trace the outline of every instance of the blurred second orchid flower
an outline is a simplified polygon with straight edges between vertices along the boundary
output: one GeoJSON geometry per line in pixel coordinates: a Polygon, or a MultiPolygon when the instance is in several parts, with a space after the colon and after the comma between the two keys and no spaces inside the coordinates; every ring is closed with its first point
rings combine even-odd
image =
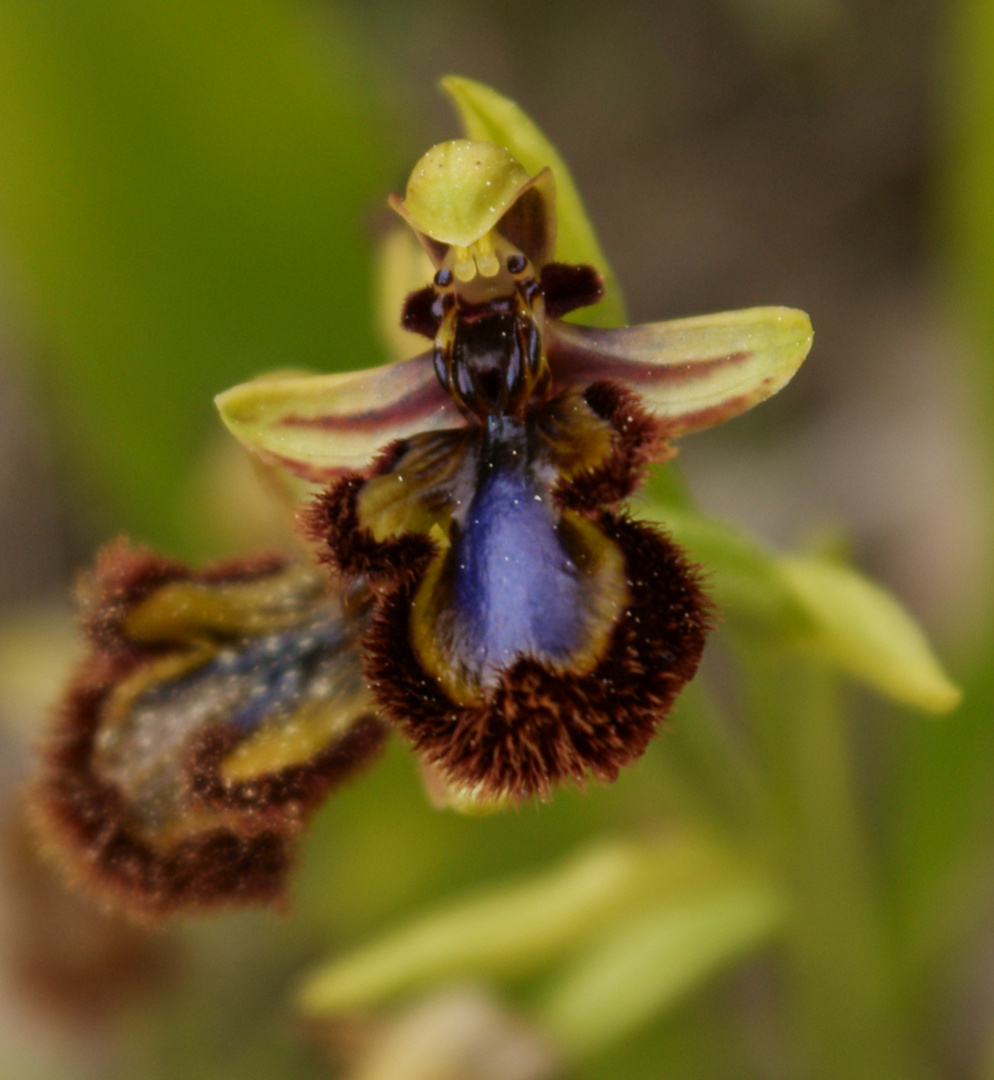
{"type": "Polygon", "coordinates": [[[83,875],[136,910],[155,915],[179,906],[278,898],[286,873],[289,839],[333,784],[369,758],[391,726],[405,733],[430,775],[451,800],[493,804],[543,797],[564,781],[609,780],[641,753],[699,663],[712,615],[697,569],[658,527],[631,519],[622,507],[651,464],[673,456],[671,439],[730,419],[782,388],[811,347],[811,324],[801,311],[765,308],[628,328],[596,329],[563,322],[563,316],[601,300],[604,283],[597,267],[556,262],[556,190],[570,178],[545,166],[532,175],[496,142],[456,140],[432,148],[414,168],[404,197],[390,200],[433,262],[434,279],[407,297],[401,323],[431,343],[413,359],[350,374],[263,378],[220,395],[221,417],[239,440],[264,461],[324,487],[300,516],[321,568],[277,559],[245,560],[198,573],[119,543],[106,548],[86,592],[83,622],[92,647],[65,700],[35,799],[40,817],[83,875]]]}

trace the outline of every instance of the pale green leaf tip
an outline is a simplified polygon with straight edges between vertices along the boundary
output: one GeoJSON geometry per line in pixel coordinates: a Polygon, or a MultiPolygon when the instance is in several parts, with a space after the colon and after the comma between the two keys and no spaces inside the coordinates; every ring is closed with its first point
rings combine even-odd
{"type": "Polygon", "coordinates": [[[853,569],[822,559],[784,556],[777,561],[783,574],[812,617],[813,629],[809,647],[837,663],[842,668],[894,700],[933,714],[947,713],[960,704],[962,693],[945,671],[921,627],[891,594],[853,569]]]}
{"type": "Polygon", "coordinates": [[[777,555],[731,526],[716,522],[692,510],[660,505],[654,515],[665,523],[678,541],[713,574],[716,598],[727,619],[748,634],[761,633],[762,639],[819,658],[897,702],[931,713],[948,713],[960,703],[963,694],[944,670],[922,629],[894,596],[852,568],[822,556],[777,555]]]}
{"type": "Polygon", "coordinates": [[[506,121],[508,114],[519,116],[522,122],[529,123],[520,108],[515,102],[482,83],[462,76],[448,75],[439,80],[439,86],[444,93],[448,95],[458,110],[465,126],[469,137],[484,137],[480,126],[488,113],[498,112],[504,115],[500,118],[506,121]]]}

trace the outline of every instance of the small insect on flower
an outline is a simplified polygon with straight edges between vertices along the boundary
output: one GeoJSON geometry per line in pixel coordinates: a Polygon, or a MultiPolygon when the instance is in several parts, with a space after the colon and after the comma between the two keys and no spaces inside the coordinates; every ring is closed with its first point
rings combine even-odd
{"type": "Polygon", "coordinates": [[[630,519],[621,504],[640,485],[649,464],[672,456],[672,438],[730,419],[775,392],[792,376],[811,346],[810,324],[804,313],[772,307],[611,331],[563,323],[562,316],[601,298],[601,279],[596,268],[555,263],[555,179],[548,167],[531,177],[508,151],[492,143],[457,140],[434,147],[416,164],[403,199],[393,196],[390,204],[410,226],[435,266],[434,282],[407,297],[401,322],[433,342],[423,354],[386,368],[346,375],[266,380],[237,387],[218,398],[222,415],[234,434],[264,459],[329,486],[303,514],[307,533],[338,583],[369,585],[376,597],[362,649],[367,677],[382,716],[404,732],[430,771],[463,796],[514,801],[543,796],[562,781],[613,780],[621,767],[638,757],[699,663],[712,614],[697,571],[659,528],[630,519]]]}
{"type": "Polygon", "coordinates": [[[435,267],[433,281],[407,296],[402,325],[430,340],[427,349],[410,360],[350,374],[259,378],[219,396],[221,416],[238,439],[258,456],[324,488],[300,514],[311,561],[262,556],[196,571],[117,541],[105,549],[82,589],[82,619],[89,650],[63,698],[35,787],[36,818],[77,877],[141,916],[240,901],[277,901],[282,894],[294,836],[333,786],[372,758],[390,727],[406,735],[432,781],[453,802],[499,803],[546,796],[563,781],[611,780],[644,749],[699,663],[713,614],[696,569],[659,527],[631,519],[623,507],[651,464],[673,456],[672,439],[733,417],[782,388],[811,346],[811,326],[803,313],[772,307],[608,331],[573,325],[562,317],[599,300],[603,281],[595,267],[556,263],[556,181],[548,167],[531,177],[506,148],[460,139],[429,150],[391,206],[412,229],[435,267]]]}

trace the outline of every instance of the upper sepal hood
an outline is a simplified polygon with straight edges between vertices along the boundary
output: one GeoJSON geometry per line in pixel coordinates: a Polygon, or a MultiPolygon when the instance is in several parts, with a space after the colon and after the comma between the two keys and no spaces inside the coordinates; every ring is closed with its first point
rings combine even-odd
{"type": "Polygon", "coordinates": [[[555,246],[555,180],[548,166],[531,178],[508,150],[491,142],[453,139],[430,149],[413,168],[404,199],[392,194],[388,203],[410,226],[438,269],[450,264],[457,278],[468,281],[478,272],[489,278],[498,273],[499,245],[494,242],[496,232],[539,268],[550,260],[555,246]]]}

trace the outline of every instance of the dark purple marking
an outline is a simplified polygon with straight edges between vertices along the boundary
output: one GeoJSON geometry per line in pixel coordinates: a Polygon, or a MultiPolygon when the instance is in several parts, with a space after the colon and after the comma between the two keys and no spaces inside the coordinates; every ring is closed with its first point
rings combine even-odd
{"type": "Polygon", "coordinates": [[[406,297],[402,310],[400,323],[404,329],[432,339],[436,336],[441,322],[440,314],[436,309],[436,292],[432,286],[428,286],[411,293],[406,297]]]}
{"type": "Polygon", "coordinates": [[[609,380],[618,380],[638,385],[675,384],[704,378],[717,371],[746,363],[755,353],[743,350],[704,360],[694,360],[678,365],[656,365],[607,353],[602,339],[611,338],[610,346],[623,345],[624,330],[602,331],[585,327],[570,327],[565,335],[553,322],[547,327],[546,344],[556,390],[562,389],[572,384],[609,380]],[[577,341],[578,336],[586,341],[577,341]]]}
{"type": "Polygon", "coordinates": [[[550,263],[543,267],[541,273],[541,284],[547,318],[558,318],[572,311],[598,302],[604,296],[603,278],[593,267],[585,265],[570,265],[559,263],[550,263]]]}
{"type": "Polygon", "coordinates": [[[443,409],[452,416],[455,423],[460,417],[452,400],[438,383],[431,360],[431,353],[424,353],[422,358],[426,361],[423,381],[409,392],[380,408],[357,412],[306,417],[295,414],[286,415],[278,421],[280,426],[342,432],[375,431],[393,425],[409,422],[443,409]]]}

